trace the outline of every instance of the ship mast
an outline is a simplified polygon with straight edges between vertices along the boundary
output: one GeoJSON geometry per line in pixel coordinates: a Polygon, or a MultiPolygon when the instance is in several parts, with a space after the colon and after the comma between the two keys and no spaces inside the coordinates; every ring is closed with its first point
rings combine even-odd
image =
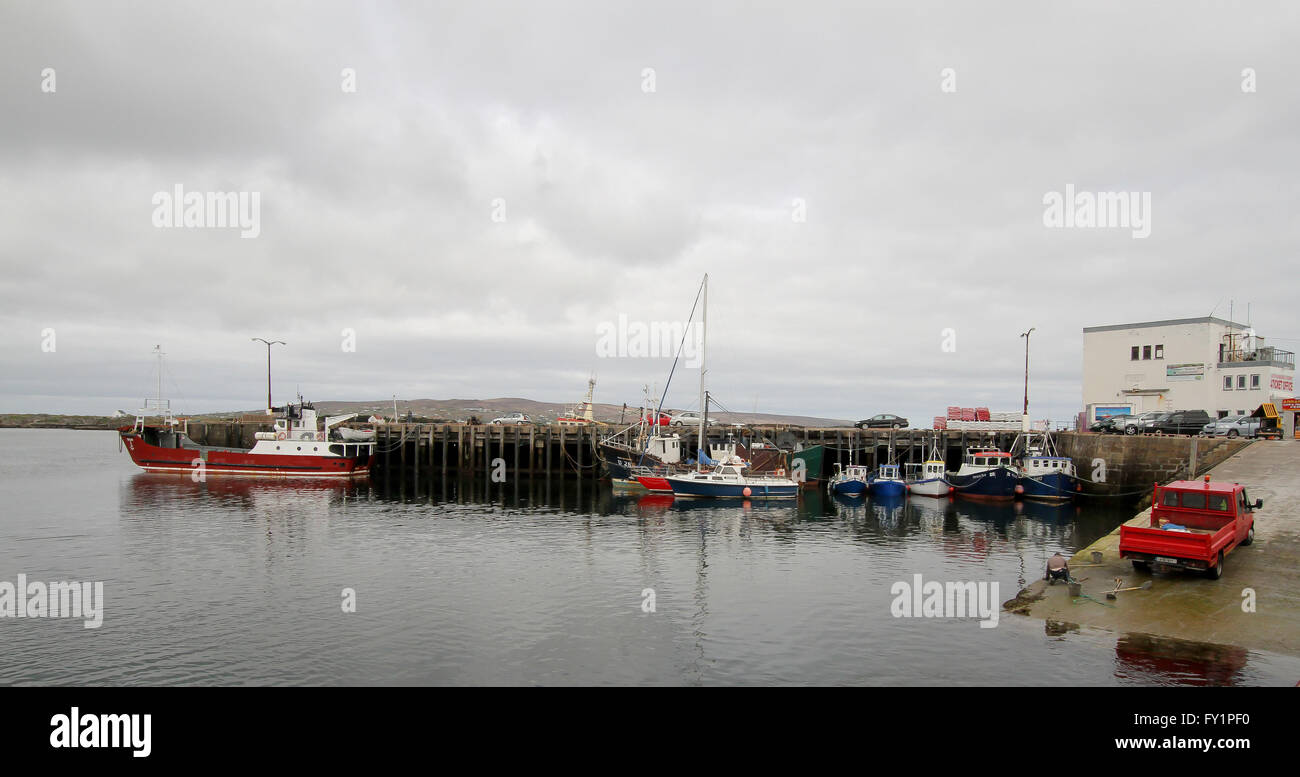
{"type": "Polygon", "coordinates": [[[706,273],[703,280],[703,298],[700,373],[700,404],[701,410],[697,446],[697,471],[702,471],[703,454],[706,446],[705,428],[708,409],[707,405],[708,401],[705,387],[706,369],[707,333],[707,290],[708,274],[706,273]]]}
{"type": "Polygon", "coordinates": [[[161,350],[161,344],[155,346],[155,350],[158,360],[157,406],[161,414],[162,404],[163,358],[164,354],[161,350]]]}

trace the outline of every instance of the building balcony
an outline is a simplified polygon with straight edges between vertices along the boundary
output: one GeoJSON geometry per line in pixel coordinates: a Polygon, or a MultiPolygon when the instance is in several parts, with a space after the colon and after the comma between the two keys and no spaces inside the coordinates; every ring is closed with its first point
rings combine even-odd
{"type": "Polygon", "coordinates": [[[1293,370],[1295,366],[1295,353],[1270,346],[1259,348],[1253,351],[1229,351],[1224,354],[1225,360],[1218,362],[1217,366],[1221,369],[1226,368],[1241,368],[1265,366],[1270,366],[1293,370]]]}

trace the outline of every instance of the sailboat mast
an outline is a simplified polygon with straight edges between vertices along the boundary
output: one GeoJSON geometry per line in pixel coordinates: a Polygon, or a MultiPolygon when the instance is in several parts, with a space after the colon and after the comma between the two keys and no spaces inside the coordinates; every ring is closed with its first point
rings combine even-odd
{"type": "Polygon", "coordinates": [[[708,274],[706,273],[703,280],[702,313],[702,327],[700,365],[700,404],[701,410],[697,446],[697,471],[702,470],[702,458],[705,447],[705,431],[707,412],[707,396],[705,388],[707,339],[707,294],[708,274]]]}

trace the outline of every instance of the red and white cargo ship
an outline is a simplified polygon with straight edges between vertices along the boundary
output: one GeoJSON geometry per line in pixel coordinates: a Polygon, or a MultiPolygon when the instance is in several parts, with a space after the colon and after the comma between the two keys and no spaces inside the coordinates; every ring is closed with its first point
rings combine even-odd
{"type": "Polygon", "coordinates": [[[345,440],[338,425],[355,417],[356,413],[319,419],[313,405],[299,401],[279,409],[281,415],[274,421],[274,431],[256,433],[256,443],[249,449],[200,445],[192,441],[168,410],[162,410],[162,424],[146,424],[143,410],[133,426],[119,428],[120,439],[135,464],[150,472],[192,473],[201,470],[204,474],[268,477],[319,478],[354,478],[367,476],[375,458],[375,441],[345,440]]]}

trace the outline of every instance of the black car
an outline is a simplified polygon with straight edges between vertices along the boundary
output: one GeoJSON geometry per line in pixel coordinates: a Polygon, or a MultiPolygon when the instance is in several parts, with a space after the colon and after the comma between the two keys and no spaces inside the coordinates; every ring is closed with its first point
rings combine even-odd
{"type": "Polygon", "coordinates": [[[909,425],[908,419],[891,414],[880,414],[870,418],[858,421],[854,426],[859,429],[868,428],[892,428],[896,429],[907,428],[909,425]]]}
{"type": "Polygon", "coordinates": [[[1190,410],[1188,411],[1176,411],[1156,420],[1149,429],[1149,431],[1162,434],[1185,435],[1198,435],[1204,426],[1213,420],[1205,410],[1190,410]]]}
{"type": "Polygon", "coordinates": [[[1116,431],[1116,425],[1133,416],[1129,414],[1122,414],[1118,415],[1106,416],[1096,420],[1089,428],[1091,432],[1108,433],[1116,431]]]}

